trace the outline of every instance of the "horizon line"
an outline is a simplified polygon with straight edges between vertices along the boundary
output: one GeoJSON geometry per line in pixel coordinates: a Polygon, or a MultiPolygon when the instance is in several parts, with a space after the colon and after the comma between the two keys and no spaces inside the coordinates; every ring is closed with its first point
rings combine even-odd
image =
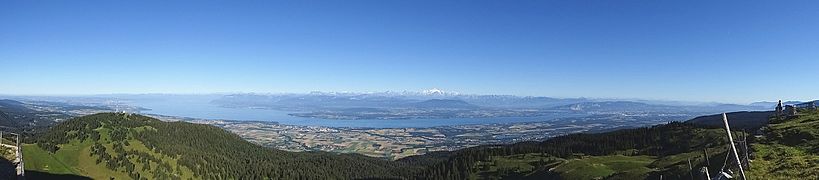
{"type": "MultiPolygon", "coordinates": [[[[132,92],[102,93],[74,94],[68,93],[62,94],[58,93],[48,94],[24,94],[0,93],[0,96],[23,97],[90,97],[101,96],[124,95],[226,95],[245,94],[268,95],[306,95],[316,93],[339,94],[368,94],[391,93],[422,93],[426,90],[416,91],[405,90],[399,91],[394,91],[389,90],[385,91],[369,91],[365,92],[343,91],[320,91],[298,92],[159,92],[137,93],[132,92]]],[[[444,96],[502,96],[525,97],[540,97],[560,99],[582,99],[606,101],[656,101],[670,103],[712,104],[727,104],[748,105],[761,102],[778,102],[775,100],[771,101],[767,100],[757,100],[749,103],[731,102],[706,101],[686,100],[664,99],[659,99],[632,97],[565,97],[541,95],[524,95],[502,94],[489,94],[467,93],[460,93],[453,91],[444,91],[444,93],[451,92],[455,92],[452,94],[440,94],[444,96]]],[[[790,101],[794,101],[805,102],[814,100],[782,100],[783,102],[790,101]]]]}

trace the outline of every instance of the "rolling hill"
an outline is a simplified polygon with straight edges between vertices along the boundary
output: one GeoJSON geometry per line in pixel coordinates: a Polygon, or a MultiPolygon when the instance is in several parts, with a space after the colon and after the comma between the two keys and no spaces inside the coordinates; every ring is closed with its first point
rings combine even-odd
{"type": "MultiPolygon", "coordinates": [[[[689,159],[692,167],[708,167],[713,174],[722,166],[729,152],[724,130],[713,125],[714,118],[709,116],[696,118],[687,122],[673,122],[656,126],[588,134],[584,133],[565,135],[538,142],[525,142],[507,145],[488,145],[447,152],[436,152],[389,161],[350,154],[339,154],[315,152],[295,153],[266,148],[252,144],[231,133],[212,126],[182,122],[165,122],[139,115],[115,113],[103,113],[73,119],[54,126],[47,132],[39,135],[23,147],[28,175],[33,179],[44,177],[110,179],[251,179],[383,179],[387,178],[408,179],[657,179],[661,175],[665,179],[690,179],[689,159]],[[703,150],[709,151],[708,158],[704,156],[703,150]]],[[[759,137],[750,136],[752,165],[748,172],[749,176],[755,179],[819,178],[819,154],[819,111],[804,111],[798,116],[762,126],[759,137]]],[[[735,122],[760,122],[766,112],[737,112],[728,115],[735,122]]],[[[727,168],[736,171],[729,163],[727,168]]]]}
{"type": "Polygon", "coordinates": [[[750,171],[749,176],[759,179],[819,179],[819,111],[815,110],[805,110],[799,112],[798,116],[785,119],[778,120],[762,128],[763,135],[758,138],[756,142],[750,145],[754,151],[752,156],[754,157],[750,171]]]}
{"type": "MultiPolygon", "coordinates": [[[[740,130],[745,129],[753,131],[758,129],[767,125],[769,120],[770,116],[774,115],[774,111],[759,111],[753,112],[744,111],[740,112],[735,112],[727,113],[728,116],[731,117],[731,125],[732,129],[740,130]]],[[[712,127],[717,127],[719,128],[724,126],[721,114],[702,116],[686,121],[695,124],[712,127]]]]}
{"type": "MultiPolygon", "coordinates": [[[[183,122],[165,122],[145,116],[119,113],[102,113],[72,119],[52,127],[49,131],[34,138],[34,143],[24,145],[26,169],[34,174],[41,173],[84,176],[96,179],[290,179],[340,179],[408,177],[419,169],[401,162],[388,161],[351,154],[336,154],[316,152],[295,153],[271,149],[252,144],[231,133],[213,126],[183,122]]],[[[29,177],[34,180],[39,177],[29,177]]]]}
{"type": "MultiPolygon", "coordinates": [[[[427,162],[431,165],[425,170],[421,179],[658,179],[660,175],[665,179],[690,179],[688,159],[693,167],[702,167],[710,164],[721,166],[728,151],[727,138],[723,129],[707,127],[685,122],[672,122],[663,125],[593,134],[574,134],[556,137],[540,142],[526,142],[508,145],[481,146],[450,152],[440,152],[435,154],[404,158],[399,161],[418,162],[427,162]],[[707,159],[703,152],[706,148],[709,154],[707,159]]],[[[713,166],[712,171],[718,170],[713,166]]]]}
{"type": "Polygon", "coordinates": [[[768,109],[755,106],[728,104],[689,105],[671,105],[655,104],[631,101],[597,101],[593,102],[583,102],[553,107],[548,109],[555,110],[581,112],[607,112],[611,113],[632,112],[644,112],[674,113],[695,112],[698,114],[712,114],[724,112],[743,111],[753,110],[768,109]]]}

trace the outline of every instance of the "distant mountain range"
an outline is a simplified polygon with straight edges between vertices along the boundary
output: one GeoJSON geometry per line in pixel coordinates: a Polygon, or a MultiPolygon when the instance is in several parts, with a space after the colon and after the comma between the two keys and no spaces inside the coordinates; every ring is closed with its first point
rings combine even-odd
{"type": "Polygon", "coordinates": [[[74,115],[85,113],[87,109],[97,106],[111,108],[118,111],[138,112],[143,109],[127,105],[140,101],[156,102],[169,101],[189,101],[206,102],[223,107],[236,108],[271,109],[285,111],[294,116],[329,119],[414,119],[437,118],[477,118],[500,117],[525,117],[548,116],[556,114],[622,114],[626,115],[653,114],[681,114],[691,117],[722,112],[771,110],[770,103],[760,102],[749,105],[640,100],[593,99],[583,98],[561,98],[505,95],[482,95],[464,94],[434,89],[421,91],[382,92],[364,93],[338,92],[314,92],[303,94],[256,94],[252,93],[228,94],[181,95],[177,94],[123,94],[71,97],[15,97],[33,105],[53,108],[60,107],[60,112],[70,112],[72,107],[79,109],[74,115]]]}
{"type": "Polygon", "coordinates": [[[525,96],[501,95],[472,95],[446,92],[436,89],[419,92],[405,91],[397,92],[359,93],[312,92],[307,94],[256,94],[252,93],[223,95],[211,102],[225,106],[248,107],[321,107],[325,108],[338,107],[398,107],[409,102],[417,102],[435,99],[459,100],[482,107],[513,108],[549,108],[566,105],[593,102],[632,102],[653,105],[676,106],[709,107],[715,107],[768,108],[769,103],[761,102],[748,105],[713,103],[691,103],[668,101],[628,100],[591,99],[583,98],[560,98],[525,96]]]}
{"type": "Polygon", "coordinates": [[[421,102],[421,101],[437,99],[442,100],[460,100],[470,104],[482,107],[497,108],[545,108],[582,102],[593,101],[585,98],[558,98],[504,95],[473,95],[450,92],[437,89],[431,89],[418,92],[414,91],[362,93],[336,92],[313,92],[306,94],[231,94],[223,96],[212,101],[214,103],[228,107],[246,107],[263,108],[286,109],[305,109],[318,108],[322,109],[329,108],[372,107],[379,108],[399,108],[408,103],[421,102]]]}
{"type": "Polygon", "coordinates": [[[665,112],[710,112],[714,113],[721,112],[726,112],[750,110],[763,110],[768,109],[757,106],[752,106],[729,104],[724,104],[702,105],[698,106],[690,105],[678,105],[680,106],[651,104],[639,102],[625,101],[604,101],[600,102],[584,102],[560,106],[558,106],[550,109],[583,112],[656,112],[660,113],[665,112]]]}
{"type": "MultiPolygon", "coordinates": [[[[752,106],[757,106],[764,107],[773,108],[779,103],[777,102],[773,102],[764,101],[760,102],[756,102],[749,104],[752,106]]],[[[783,105],[791,105],[803,103],[802,101],[787,101],[783,102],[783,105]]]]}
{"type": "Polygon", "coordinates": [[[662,104],[654,104],[643,101],[611,101],[595,99],[577,98],[559,98],[501,95],[467,95],[455,93],[449,93],[435,89],[430,91],[418,92],[349,93],[325,93],[315,92],[307,94],[237,94],[225,95],[210,102],[224,107],[241,108],[260,108],[300,112],[290,114],[295,116],[332,119],[402,119],[425,118],[447,118],[522,117],[541,116],[553,113],[586,113],[590,114],[643,113],[675,114],[684,113],[694,116],[722,112],[758,110],[767,110],[768,108],[761,106],[709,103],[698,105],[670,105],[669,101],[662,104]]]}

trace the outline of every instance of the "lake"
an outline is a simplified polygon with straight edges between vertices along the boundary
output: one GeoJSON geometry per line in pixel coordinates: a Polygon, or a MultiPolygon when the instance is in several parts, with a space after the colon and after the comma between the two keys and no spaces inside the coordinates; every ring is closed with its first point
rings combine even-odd
{"type": "Polygon", "coordinates": [[[559,117],[567,117],[564,115],[560,115],[533,117],[511,117],[489,118],[459,118],[437,119],[402,119],[394,120],[372,119],[346,120],[325,119],[297,117],[288,115],[289,112],[265,109],[235,108],[226,108],[210,103],[211,98],[141,98],[137,99],[129,99],[127,103],[132,105],[150,109],[140,112],[145,113],[205,119],[235,120],[244,121],[267,121],[290,125],[313,126],[342,127],[375,128],[391,128],[424,127],[481,124],[532,122],[552,120],[559,117]]]}

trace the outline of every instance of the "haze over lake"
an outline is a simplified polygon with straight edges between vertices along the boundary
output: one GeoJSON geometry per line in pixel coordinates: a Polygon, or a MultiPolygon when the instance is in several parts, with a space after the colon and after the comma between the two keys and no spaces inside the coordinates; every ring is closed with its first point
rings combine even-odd
{"type": "Polygon", "coordinates": [[[435,119],[371,119],[341,120],[297,117],[288,115],[290,112],[266,109],[240,108],[228,108],[219,106],[210,102],[214,96],[203,96],[197,97],[160,98],[141,98],[129,99],[128,104],[150,109],[141,111],[143,113],[185,117],[206,119],[223,120],[256,121],[261,121],[276,122],[289,125],[312,126],[343,127],[374,128],[428,127],[479,124],[511,123],[549,121],[561,117],[572,117],[564,114],[534,117],[507,117],[485,118],[457,118],[435,119]]]}

